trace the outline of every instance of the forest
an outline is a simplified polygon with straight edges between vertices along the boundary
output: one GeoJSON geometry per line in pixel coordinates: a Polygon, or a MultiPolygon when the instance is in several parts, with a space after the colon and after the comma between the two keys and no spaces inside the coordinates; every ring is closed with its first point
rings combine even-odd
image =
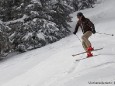
{"type": "Polygon", "coordinates": [[[71,34],[70,29],[71,26],[67,23],[72,22],[70,14],[76,11],[81,10],[88,8],[93,8],[95,3],[96,3],[96,0],[0,0],[0,56],[4,56],[12,52],[25,52],[34,49],[42,47],[46,45],[57,41],[71,34]]]}

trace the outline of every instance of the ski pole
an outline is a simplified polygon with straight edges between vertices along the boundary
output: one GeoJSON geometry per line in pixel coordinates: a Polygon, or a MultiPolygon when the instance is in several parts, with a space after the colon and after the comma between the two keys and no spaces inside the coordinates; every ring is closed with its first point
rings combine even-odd
{"type": "Polygon", "coordinates": [[[96,33],[100,34],[111,35],[109,36],[114,36],[114,34],[103,33],[97,32],[96,33]]]}
{"type": "Polygon", "coordinates": [[[79,41],[82,43],[79,37],[76,35],[79,41]]]}

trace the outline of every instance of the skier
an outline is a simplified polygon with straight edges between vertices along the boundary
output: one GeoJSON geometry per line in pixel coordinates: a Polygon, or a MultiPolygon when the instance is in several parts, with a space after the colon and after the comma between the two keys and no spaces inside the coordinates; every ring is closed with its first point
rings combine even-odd
{"type": "Polygon", "coordinates": [[[82,15],[84,14],[80,12],[78,13],[77,14],[77,18],[79,19],[76,25],[75,30],[73,33],[74,34],[76,34],[78,30],[79,27],[81,27],[83,34],[82,38],[81,36],[82,40],[82,45],[84,49],[87,53],[87,57],[91,57],[94,55],[90,52],[94,50],[94,49],[91,44],[91,42],[87,39],[93,34],[91,33],[95,34],[96,33],[94,24],[87,18],[84,17],[86,16],[82,15]]]}

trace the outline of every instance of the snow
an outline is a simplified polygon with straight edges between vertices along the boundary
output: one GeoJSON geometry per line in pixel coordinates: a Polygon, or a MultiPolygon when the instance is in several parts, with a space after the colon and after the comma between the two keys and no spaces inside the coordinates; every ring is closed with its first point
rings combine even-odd
{"type": "Polygon", "coordinates": [[[37,36],[39,38],[45,40],[44,34],[42,33],[38,33],[37,36]]]}
{"type": "Polygon", "coordinates": [[[25,40],[28,39],[28,38],[33,36],[33,33],[29,32],[31,33],[26,33],[28,34],[23,37],[25,40]]]}
{"type": "Polygon", "coordinates": [[[31,11],[31,14],[35,15],[39,15],[38,12],[35,11],[31,11]]]}
{"type": "Polygon", "coordinates": [[[0,19],[0,24],[2,24],[3,23],[0,19]]]}
{"type": "Polygon", "coordinates": [[[22,18],[19,19],[6,22],[4,23],[7,25],[11,24],[10,23],[23,22],[24,22],[24,19],[27,18],[28,18],[28,16],[24,14],[22,18]]]}
{"type": "MultiPolygon", "coordinates": [[[[115,65],[115,44],[114,35],[113,37],[111,36],[101,35],[97,33],[97,34],[93,35],[90,39],[95,48],[105,47],[103,48],[105,49],[98,51],[92,53],[101,55],[97,56],[87,59],[82,60],[77,62],[76,59],[83,58],[85,57],[85,53],[84,55],[77,56],[73,58],[72,55],[73,54],[84,51],[83,50],[83,49],[80,42],[76,36],[75,35],[71,35],[57,42],[38,49],[14,56],[9,58],[9,57],[0,62],[0,86],[114,86],[115,84],[115,65]],[[96,83],[101,83],[103,82],[103,84],[93,84],[94,83],[98,82],[96,83]],[[105,85],[104,83],[105,81],[106,83],[105,85]]],[[[115,0],[102,0],[101,4],[97,4],[94,8],[83,10],[82,11],[89,19],[95,23],[96,29],[98,32],[102,32],[107,33],[114,34],[115,22],[115,16],[114,18],[115,13],[114,4],[115,4],[115,0]]],[[[73,22],[69,24],[72,26],[71,31],[73,31],[77,20],[76,16],[77,11],[76,13],[72,14],[73,18],[73,22]]],[[[78,37],[81,37],[81,31],[77,32],[78,37]]]]}
{"type": "Polygon", "coordinates": [[[37,4],[41,5],[40,0],[33,0],[30,2],[35,3],[39,3],[37,4]]]}

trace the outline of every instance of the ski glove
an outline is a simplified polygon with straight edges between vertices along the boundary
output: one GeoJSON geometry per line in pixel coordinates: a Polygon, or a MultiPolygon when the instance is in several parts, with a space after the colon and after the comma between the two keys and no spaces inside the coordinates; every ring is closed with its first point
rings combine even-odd
{"type": "Polygon", "coordinates": [[[76,32],[73,32],[74,35],[76,35],[76,32]]]}
{"type": "Polygon", "coordinates": [[[94,35],[96,32],[94,28],[92,32],[94,35]]]}

